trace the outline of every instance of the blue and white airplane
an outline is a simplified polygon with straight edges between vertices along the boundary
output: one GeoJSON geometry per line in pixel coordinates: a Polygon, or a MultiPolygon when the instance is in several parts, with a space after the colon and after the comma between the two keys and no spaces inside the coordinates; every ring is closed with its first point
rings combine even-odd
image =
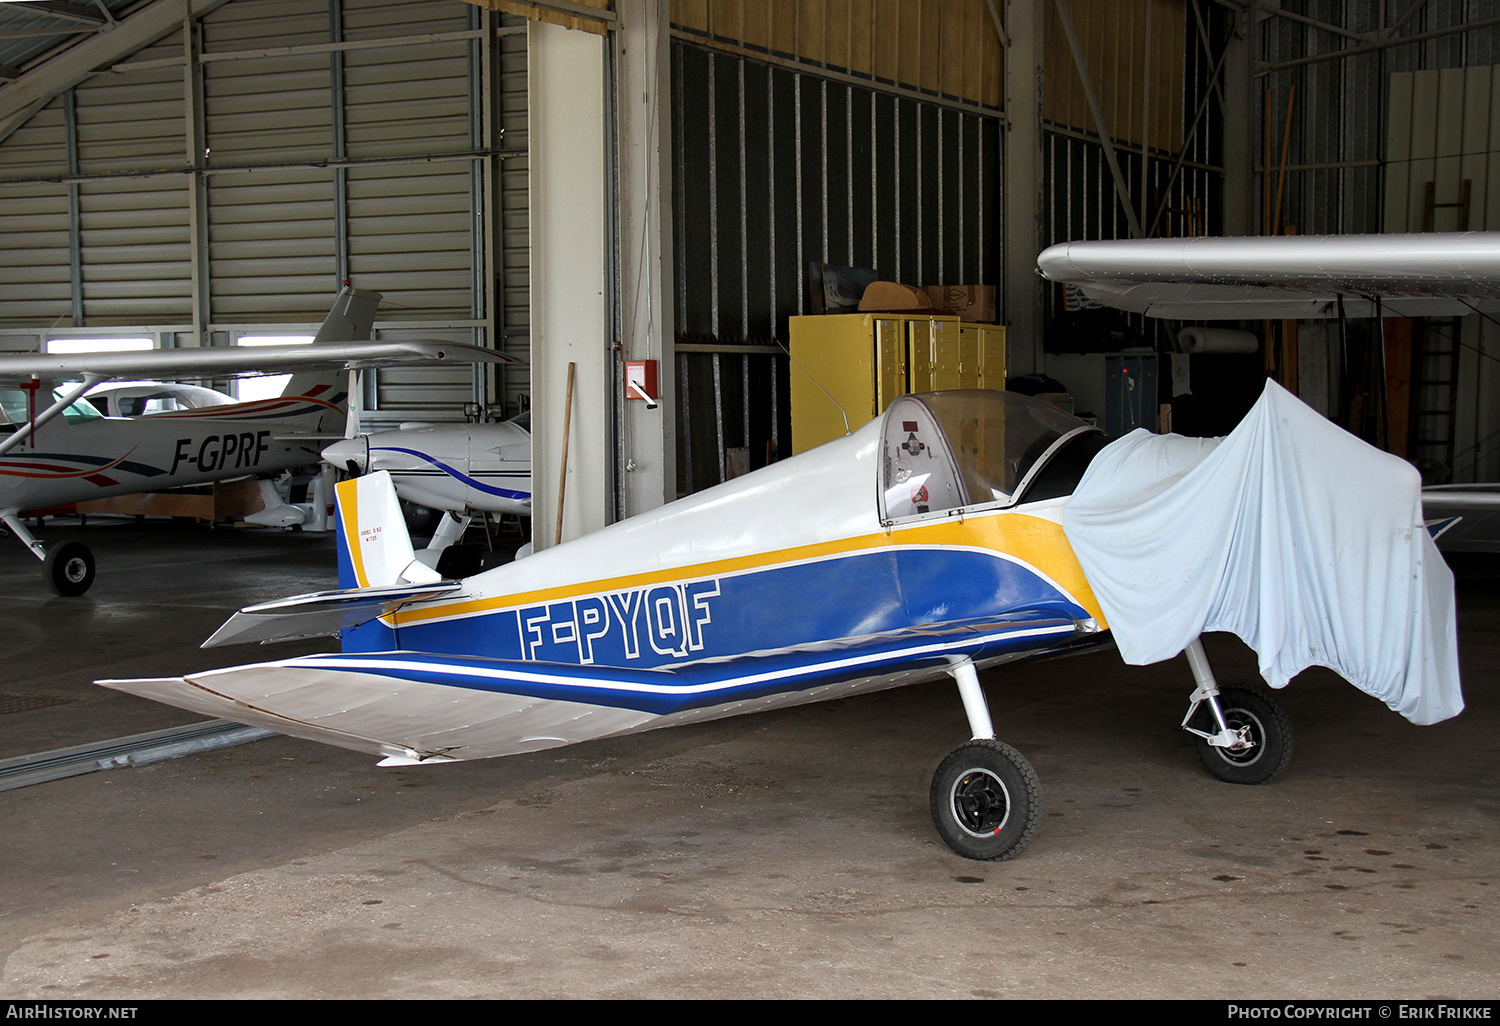
{"type": "MultiPolygon", "coordinates": [[[[1040,784],[1023,756],[997,740],[976,672],[986,666],[1102,645],[1111,635],[1101,597],[1118,591],[1119,581],[1102,577],[1096,594],[1063,527],[1063,511],[1092,461],[1116,468],[1100,431],[1039,401],[1012,393],[961,391],[899,397],[882,416],[839,440],[553,548],[461,581],[444,580],[413,553],[390,474],[374,473],[339,484],[339,570],[342,589],[248,607],[230,619],[205,645],[339,634],[343,651],[154,679],[108,680],[100,684],[192,710],[377,755],[383,765],[428,764],[536,751],[603,737],[852,695],[947,676],[957,683],[972,737],[941,762],[930,788],[931,815],[943,839],[961,856],[986,860],[1012,858],[1034,836],[1040,820],[1040,784]]],[[[1197,638],[1183,642],[1196,685],[1183,723],[1211,772],[1231,783],[1264,783],[1286,766],[1292,742],[1288,719],[1265,688],[1218,687],[1197,638]]],[[[1410,651],[1437,652],[1456,696],[1451,579],[1427,632],[1401,621],[1363,635],[1376,653],[1419,682],[1427,666],[1410,651]]],[[[1290,519],[1287,506],[1271,503],[1270,520],[1329,524],[1353,538],[1360,510],[1337,510],[1327,496],[1290,519]]],[[[1357,570],[1354,593],[1383,595],[1379,573],[1388,568],[1416,596],[1406,564],[1392,558],[1357,570]]],[[[1277,598],[1235,578],[1232,589],[1250,614],[1277,612],[1277,598]]],[[[1184,478],[1186,450],[1207,451],[1197,440],[1178,440],[1157,476],[1184,478]]],[[[1420,513],[1393,505],[1384,518],[1410,546],[1420,513]]],[[[1262,519],[1243,532],[1250,558],[1287,555],[1262,541],[1262,519]]],[[[1044,253],[1042,268],[1054,278],[1088,252],[1044,253]]],[[[1132,610],[1116,629],[1137,639],[1153,633],[1132,610]]],[[[1293,629],[1292,661],[1308,666],[1309,635],[1293,629]]],[[[1322,618],[1330,629],[1361,621],[1351,607],[1322,618]]],[[[1148,568],[1159,579],[1185,570],[1169,560],[1148,568]]],[[[1203,533],[1186,516],[1170,533],[1195,537],[1203,533]]]]}
{"type": "Polygon", "coordinates": [[[1046,404],[1009,392],[955,392],[903,397],[881,418],[841,440],[465,581],[445,581],[415,558],[388,474],[377,472],[339,484],[339,564],[344,589],[247,608],[226,623],[207,645],[340,633],[344,651],[171,678],[100,682],[156,700],[378,755],[384,765],[424,764],[529,752],[601,737],[850,695],[948,675],[957,681],[974,738],[945,761],[933,784],[933,814],[945,839],[966,857],[998,859],[1017,853],[1037,829],[1040,783],[1020,753],[996,741],[975,671],[998,663],[1101,643],[1106,625],[1060,526],[1060,509],[1103,434],[1046,404]],[[786,517],[788,496],[797,496],[799,516],[786,517]]]}
{"type": "MultiPolygon", "coordinates": [[[[341,589],[247,607],[229,620],[205,646],[339,634],[343,651],[155,679],[109,680],[100,684],[185,708],[378,755],[385,766],[437,763],[529,752],[615,735],[846,696],[948,676],[956,682],[973,738],[941,763],[929,791],[933,820],[947,844],[969,859],[1004,859],[1018,853],[1039,827],[1040,784],[1023,756],[997,740],[976,671],[992,665],[1099,645],[1110,637],[1103,604],[1064,529],[1064,512],[1087,468],[1108,458],[1103,433],[1047,404],[1015,393],[958,391],[899,397],[883,416],[841,439],[610,527],[461,581],[445,580],[413,552],[390,474],[378,471],[338,485],[341,589]]],[[[1287,718],[1265,688],[1218,687],[1196,636],[1183,640],[1196,685],[1183,723],[1212,773],[1233,783],[1265,783],[1286,765],[1292,745],[1287,718]]],[[[1251,587],[1242,591],[1252,611],[1276,600],[1251,587]]],[[[1253,523],[1245,541],[1256,554],[1262,535],[1253,523]]]]}
{"type": "Polygon", "coordinates": [[[462,538],[476,512],[531,517],[531,452],[530,411],[504,422],[476,424],[410,424],[394,430],[359,435],[336,442],[322,450],[322,461],[354,476],[383,471],[389,473],[399,499],[445,513],[428,546],[417,557],[435,567],[444,550],[462,538]]]}

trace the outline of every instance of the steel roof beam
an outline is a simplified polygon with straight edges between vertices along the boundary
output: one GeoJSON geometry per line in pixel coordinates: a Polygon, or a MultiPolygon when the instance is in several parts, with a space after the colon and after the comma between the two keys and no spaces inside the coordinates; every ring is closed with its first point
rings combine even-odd
{"type": "Polygon", "coordinates": [[[188,17],[197,19],[224,5],[230,0],[157,0],[115,24],[113,31],[97,33],[43,62],[0,90],[0,142],[6,138],[55,97],[181,27],[185,9],[188,17]]]}

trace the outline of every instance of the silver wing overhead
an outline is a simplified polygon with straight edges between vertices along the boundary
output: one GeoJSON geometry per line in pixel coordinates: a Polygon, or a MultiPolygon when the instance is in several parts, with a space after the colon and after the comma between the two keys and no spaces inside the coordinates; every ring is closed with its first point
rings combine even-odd
{"type": "Polygon", "coordinates": [[[432,362],[469,363],[513,363],[514,359],[498,352],[464,344],[434,341],[404,341],[396,342],[355,342],[255,347],[218,347],[186,348],[117,353],[65,354],[0,354],[0,381],[92,379],[96,382],[107,380],[226,378],[259,374],[343,369],[432,362]]]}
{"type": "Polygon", "coordinates": [[[1052,281],[1076,286],[1089,298],[1104,305],[1151,316],[1186,319],[1307,318],[1337,316],[1340,295],[1348,317],[1374,316],[1377,296],[1383,313],[1392,316],[1443,316],[1500,311],[1500,231],[1345,236],[1230,237],[1067,242],[1051,246],[1038,257],[1039,271],[1052,281]]]}

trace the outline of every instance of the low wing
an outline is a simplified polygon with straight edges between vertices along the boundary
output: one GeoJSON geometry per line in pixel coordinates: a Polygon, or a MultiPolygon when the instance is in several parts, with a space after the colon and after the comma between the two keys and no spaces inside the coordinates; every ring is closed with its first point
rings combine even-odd
{"type": "Polygon", "coordinates": [[[93,378],[95,382],[109,380],[227,378],[259,374],[345,369],[432,362],[469,363],[513,363],[514,359],[498,352],[464,344],[433,341],[402,341],[398,342],[357,342],[255,347],[218,347],[186,348],[119,353],[65,354],[0,354],[0,381],[17,382],[31,379],[54,380],[93,378]]]}
{"type": "Polygon", "coordinates": [[[1088,241],[1061,243],[1048,248],[1038,258],[1039,271],[1050,280],[1075,286],[1091,299],[1111,307],[1159,317],[1187,319],[1308,318],[1336,316],[1341,295],[1347,316],[1374,316],[1378,296],[1382,313],[1395,316],[1446,316],[1500,310],[1500,231],[1349,236],[1290,236],[1088,241]]]}
{"type": "Polygon", "coordinates": [[[843,695],[855,688],[887,687],[932,678],[955,660],[991,661],[1062,646],[1080,634],[1080,625],[1054,614],[1018,613],[1001,618],[931,625],[777,651],[649,669],[520,661],[408,652],[330,654],[210,671],[179,678],[98,681],[102,685],[203,713],[383,756],[389,763],[484,758],[546,748],[688,720],[712,718],[843,695]]]}

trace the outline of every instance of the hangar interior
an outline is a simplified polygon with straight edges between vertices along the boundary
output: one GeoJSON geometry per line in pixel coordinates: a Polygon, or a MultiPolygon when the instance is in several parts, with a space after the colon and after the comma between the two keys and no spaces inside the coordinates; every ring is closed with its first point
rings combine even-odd
{"type": "MultiPolygon", "coordinates": [[[[1101,353],[1127,345],[1169,357],[1177,325],[1070,309],[1064,290],[1036,278],[1035,253],[1068,239],[1483,229],[1497,217],[1491,72],[1500,28],[1476,0],[1372,4],[1134,0],[1128,3],[645,2],[637,4],[361,0],[107,1],[96,6],[19,3],[0,11],[0,227],[6,271],[0,287],[0,351],[28,351],[62,338],[134,337],[157,347],[236,345],[244,336],[307,332],[341,281],[384,294],[376,338],[443,338],[496,348],[519,359],[501,368],[389,369],[371,377],[364,398],[369,426],[508,416],[536,407],[536,494],[557,474],[566,363],[579,369],[569,537],[792,452],[788,318],[815,312],[818,265],[868,268],[887,281],[987,286],[1006,336],[1008,375],[1049,374],[1091,409],[1106,388],[1101,353]],[[660,368],[660,409],[624,400],[623,361],[655,360],[660,368]]],[[[1186,434],[1224,434],[1270,373],[1319,410],[1422,465],[1432,483],[1500,478],[1492,326],[1474,316],[1394,331],[1409,358],[1388,358],[1389,423],[1375,423],[1368,325],[1353,325],[1354,354],[1343,359],[1329,323],[1257,324],[1259,358],[1200,357],[1192,395],[1162,396],[1186,434]]],[[[552,502],[539,497],[535,518],[545,545],[552,502]]]]}
{"type": "MultiPolygon", "coordinates": [[[[1255,321],[1256,351],[1179,357],[1176,324],[1087,308],[1035,272],[1039,251],[1073,239],[1500,230],[1500,16],[1490,0],[216,0],[37,0],[0,4],[0,352],[41,352],[58,343],[138,339],[153,348],[226,347],[311,334],[342,283],[383,294],[373,337],[464,342],[512,356],[514,363],[381,369],[365,377],[364,428],[532,416],[533,544],[571,539],[794,454],[797,412],[791,321],[820,311],[825,267],[867,269],[884,282],[988,289],[1007,378],[1049,377],[1102,422],[1122,363],[1156,378],[1157,399],[1126,423],[1207,436],[1230,431],[1271,376],[1342,427],[1418,465],[1428,483],[1500,481],[1500,325],[1482,315],[1391,324],[1255,321]],[[627,397],[627,362],[655,364],[656,404],[627,397]]],[[[1354,716],[1357,737],[1336,733],[1349,712],[1325,680],[1302,706],[1331,752],[1296,787],[1328,828],[1302,827],[1283,805],[1269,813],[1278,853],[1248,873],[1258,893],[1191,891],[1206,920],[1167,909],[1189,878],[1254,841],[1202,826],[1220,811],[1213,792],[1193,792],[1183,822],[1143,824],[1122,812],[1140,795],[1083,781],[1085,768],[1122,772],[1113,744],[1075,765],[1053,755],[1049,773],[1141,847],[1142,895],[1205,947],[1258,896],[1309,938],[1330,914],[1280,882],[1330,857],[1350,872],[1317,885],[1335,889],[1409,842],[1421,871],[1467,839],[1487,845],[1471,866],[1441,865],[1443,914],[1395,891],[1387,936],[1308,940],[1274,958],[1204,963],[1198,951],[1160,956],[1203,977],[1177,990],[1131,977],[1152,940],[1099,867],[1117,856],[1109,838],[1079,842],[1091,867],[1050,882],[1040,868],[1007,881],[1057,901],[1003,946],[1016,964],[1063,955],[1059,936],[1090,933],[1071,910],[1106,906],[1128,940],[1082,942],[1121,996],[1207,996],[1242,989],[1357,996],[1367,980],[1320,954],[1359,944],[1392,961],[1391,987],[1414,996],[1482,992],[1500,958],[1483,917],[1496,853],[1493,800],[1478,791],[1496,750],[1472,717],[1460,727],[1464,769],[1438,770],[1445,747],[1354,716]],[[1407,791],[1352,805],[1367,821],[1339,820],[1335,782],[1374,780],[1390,734],[1416,751],[1445,820],[1416,840],[1401,834],[1407,791]],[[1407,933],[1439,932],[1449,948],[1413,956],[1407,933]]],[[[543,996],[882,994],[915,963],[933,973],[949,953],[869,953],[855,940],[883,930],[842,911],[901,903],[830,856],[769,885],[786,856],[730,829],[724,865],[746,844],[770,867],[741,896],[792,904],[796,921],[837,921],[844,961],[822,982],[771,983],[790,934],[745,930],[742,951],[702,989],[659,966],[634,981],[568,980],[543,964],[568,944],[510,902],[533,886],[581,934],[608,872],[672,881],[681,864],[640,853],[693,844],[681,818],[635,833],[593,819],[579,780],[601,769],[682,785],[706,766],[755,796],[785,787],[744,736],[714,727],[656,761],[638,741],[620,741],[575,758],[455,772],[436,806],[459,823],[496,786],[529,795],[499,816],[516,837],[537,828],[528,809],[565,806],[592,829],[621,830],[619,846],[578,858],[591,875],[576,906],[557,898],[574,869],[507,847],[494,869],[475,869],[434,905],[456,919],[491,894],[537,939],[535,956],[488,951],[488,962],[537,974],[510,993],[543,996]]],[[[292,815],[295,784],[273,765],[265,797],[236,808],[208,843],[178,823],[126,841],[132,873],[155,842],[185,861],[210,842],[226,853],[250,903],[358,892],[380,875],[431,869],[408,773],[362,784],[359,758],[340,751],[319,781],[338,801],[305,872],[253,814],[292,815]],[[329,850],[375,835],[349,811],[369,786],[370,806],[406,828],[400,857],[329,850]]],[[[150,929],[134,905],[96,931],[47,934],[53,904],[17,903],[28,931],[4,950],[15,991],[43,997],[66,962],[65,994],[225,994],[205,960],[190,983],[171,982],[176,957],[135,940],[150,929]],[[130,949],[149,983],[88,975],[103,944],[130,949]]],[[[405,980],[399,950],[367,962],[380,987],[330,984],[347,952],[331,942],[304,966],[245,969],[237,994],[482,996],[460,954],[439,981],[405,980]]],[[[909,996],[1097,996],[1085,978],[1033,967],[997,984],[980,954],[962,953],[951,984],[921,984],[909,996]]],[[[112,639],[132,667],[162,660],[132,647],[144,604],[62,622],[112,639]]],[[[982,877],[913,869],[929,900],[980,932],[960,893],[982,877]]],[[[1068,701],[1091,731],[1142,712],[1104,686],[1068,701]]],[[[841,764],[818,762],[830,738],[797,726],[782,757],[817,780],[838,776],[841,764]]],[[[192,914],[239,922],[197,868],[172,880],[192,914]]],[[[195,589],[178,647],[194,646],[231,606],[195,589]]],[[[1049,743],[1071,743],[1034,710],[1067,676],[1049,669],[1017,715],[1049,743]]],[[[670,913],[707,922],[723,898],[704,872],[670,913]]],[[[451,862],[481,865],[501,842],[453,834],[432,842],[451,862]]],[[[1470,578],[1465,630],[1489,630],[1489,565],[1470,578]]],[[[296,540],[281,541],[298,570],[246,588],[266,600],[315,562],[296,540]]],[[[145,907],[170,874],[153,867],[122,893],[145,907]]],[[[92,868],[70,865],[81,901],[110,903],[92,868]]],[[[45,810],[28,803],[15,843],[44,836],[45,810]]],[[[698,943],[630,923],[647,961],[650,942],[698,943]]],[[[583,945],[603,964],[627,945],[618,938],[583,945]]],[[[74,812],[96,813],[109,799],[69,791],[74,812]]],[[[46,889],[45,872],[26,862],[14,886],[46,889]]],[[[170,574],[141,557],[141,580],[171,588],[170,574]]],[[[216,778],[202,802],[239,800],[216,778]]],[[[217,938],[209,962],[251,942],[217,938]]],[[[237,750],[226,773],[261,773],[237,750]]],[[[853,831],[890,864],[903,854],[853,831]]],[[[894,949],[923,927],[893,925],[894,949]]],[[[796,807],[812,822],[820,804],[803,794],[796,807]]],[[[54,672],[88,673],[69,652],[54,672]]],[[[178,766],[170,787],[202,783],[178,766]]],[[[871,786],[909,787],[893,770],[871,786]]],[[[41,748],[47,727],[17,733],[41,748]]],[[[725,912],[721,934],[747,921],[725,912]]],[[[26,641],[46,659],[54,641],[26,641]]]]}

